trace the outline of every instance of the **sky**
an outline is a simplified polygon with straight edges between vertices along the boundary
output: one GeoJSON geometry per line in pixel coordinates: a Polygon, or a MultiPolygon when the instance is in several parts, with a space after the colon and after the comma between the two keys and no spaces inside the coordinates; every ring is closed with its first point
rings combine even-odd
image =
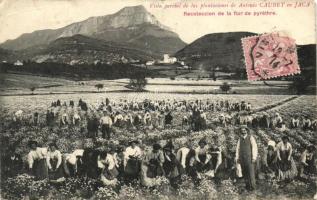
{"type": "Polygon", "coordinates": [[[284,7],[265,7],[270,6],[282,5],[277,3],[285,2],[295,4],[296,0],[204,0],[110,0],[0,0],[0,43],[10,39],[14,39],[22,34],[44,29],[54,29],[62,27],[75,22],[81,21],[93,16],[101,16],[114,13],[126,6],[142,5],[158,19],[163,24],[169,27],[180,36],[183,41],[189,43],[206,34],[221,32],[226,32],[245,31],[259,33],[280,32],[289,36],[295,39],[297,44],[309,44],[316,43],[315,26],[316,28],[315,13],[315,6],[312,0],[297,0],[302,2],[309,3],[307,7],[294,8],[294,6],[288,8],[284,7]],[[251,15],[255,12],[265,11],[276,12],[276,16],[184,16],[184,12],[198,12],[232,12],[241,12],[250,11],[251,15]],[[184,5],[186,2],[189,6],[196,3],[197,8],[159,8],[153,6],[159,4],[164,7],[168,5],[184,5]],[[201,9],[201,5],[232,4],[233,2],[237,6],[233,8],[223,8],[205,7],[201,9]],[[257,4],[257,8],[241,8],[237,7],[240,3],[257,4]]]}

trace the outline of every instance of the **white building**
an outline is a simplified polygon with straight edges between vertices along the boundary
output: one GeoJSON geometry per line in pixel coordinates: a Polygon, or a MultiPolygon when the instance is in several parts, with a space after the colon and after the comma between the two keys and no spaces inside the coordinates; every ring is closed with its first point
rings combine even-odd
{"type": "Polygon", "coordinates": [[[146,64],[148,66],[154,65],[155,63],[155,61],[147,61],[146,64]]]}
{"type": "Polygon", "coordinates": [[[22,62],[19,60],[18,60],[13,64],[16,66],[23,66],[23,62],[22,62]]]}
{"type": "Polygon", "coordinates": [[[170,57],[169,54],[164,54],[163,57],[163,63],[174,64],[176,61],[177,63],[177,58],[175,57],[170,57]]]}

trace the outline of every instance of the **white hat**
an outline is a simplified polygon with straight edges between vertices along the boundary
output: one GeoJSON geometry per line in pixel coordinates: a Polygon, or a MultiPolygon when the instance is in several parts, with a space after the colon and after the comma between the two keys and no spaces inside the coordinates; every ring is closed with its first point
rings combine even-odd
{"type": "Polygon", "coordinates": [[[269,140],[268,142],[268,146],[271,146],[275,148],[276,143],[274,142],[276,141],[269,140]]]}

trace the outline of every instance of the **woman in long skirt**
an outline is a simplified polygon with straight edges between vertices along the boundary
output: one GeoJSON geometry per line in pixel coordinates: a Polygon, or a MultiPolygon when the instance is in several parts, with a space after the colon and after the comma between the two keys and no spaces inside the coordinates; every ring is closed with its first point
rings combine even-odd
{"type": "Polygon", "coordinates": [[[55,143],[51,143],[50,145],[49,143],[49,149],[47,157],[47,165],[49,169],[49,178],[52,180],[57,180],[64,177],[64,171],[62,165],[62,155],[57,146],[55,143]]]}
{"type": "Polygon", "coordinates": [[[137,146],[138,142],[139,141],[133,140],[129,142],[129,147],[127,147],[124,153],[124,171],[125,177],[127,181],[135,179],[138,177],[140,170],[141,162],[142,150],[137,146]]]}
{"type": "Polygon", "coordinates": [[[38,147],[38,143],[35,141],[30,141],[29,144],[30,149],[31,149],[28,155],[28,162],[29,168],[31,172],[35,177],[38,180],[42,180],[48,178],[48,169],[46,159],[47,154],[47,150],[44,148],[42,148],[38,147]]]}
{"type": "Polygon", "coordinates": [[[294,178],[297,174],[297,170],[296,165],[292,157],[292,146],[289,142],[289,138],[287,136],[283,136],[282,139],[282,141],[277,144],[276,148],[277,152],[278,164],[279,172],[278,170],[278,175],[280,180],[290,180],[294,178]]]}
{"type": "Polygon", "coordinates": [[[180,164],[177,159],[176,156],[173,151],[174,151],[174,146],[170,143],[163,148],[164,156],[164,160],[163,167],[166,177],[169,178],[171,185],[174,188],[178,188],[179,185],[181,180],[180,178],[180,174],[179,169],[180,164]]]}

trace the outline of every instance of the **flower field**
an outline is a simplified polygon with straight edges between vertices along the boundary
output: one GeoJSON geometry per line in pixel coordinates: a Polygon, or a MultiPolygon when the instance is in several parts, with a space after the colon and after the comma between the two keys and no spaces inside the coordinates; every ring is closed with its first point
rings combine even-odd
{"type": "MultiPolygon", "coordinates": [[[[77,103],[80,98],[86,101],[91,107],[95,107],[107,97],[112,101],[119,101],[123,99],[141,101],[145,99],[156,100],[168,99],[185,100],[204,100],[209,99],[213,101],[228,100],[232,102],[246,101],[251,103],[253,111],[271,106],[266,112],[279,112],[285,121],[289,122],[289,120],[294,114],[307,115],[312,118],[317,118],[317,111],[316,96],[305,96],[295,97],[287,95],[219,95],[196,94],[188,95],[183,94],[155,93],[117,93],[97,94],[41,95],[2,97],[2,103],[0,116],[2,124],[0,128],[1,152],[5,152],[8,144],[17,144],[18,153],[22,154],[25,161],[28,151],[27,142],[33,138],[45,146],[51,141],[56,141],[62,153],[70,152],[82,145],[85,140],[85,123],[78,127],[63,127],[55,126],[51,128],[43,126],[23,126],[17,129],[9,125],[11,119],[14,112],[20,109],[31,116],[35,112],[39,112],[43,124],[45,119],[44,115],[51,102],[59,99],[63,102],[73,100],[77,103]],[[284,103],[287,98],[291,100],[284,103]]],[[[314,185],[306,184],[296,180],[284,186],[273,180],[259,180],[257,190],[253,193],[244,192],[244,180],[223,180],[220,185],[207,178],[203,178],[200,186],[195,186],[189,178],[185,176],[178,190],[171,188],[167,180],[162,180],[161,185],[154,188],[145,188],[138,183],[134,185],[124,185],[120,187],[98,187],[98,183],[92,180],[70,178],[64,183],[56,185],[47,181],[36,181],[25,173],[17,177],[1,180],[1,199],[22,199],[26,197],[34,199],[143,199],[235,199],[310,199],[315,191],[314,185]]],[[[185,141],[192,139],[195,147],[201,138],[206,137],[210,144],[212,136],[217,135],[223,149],[227,150],[229,154],[234,154],[237,140],[236,127],[232,126],[225,127],[211,126],[206,130],[197,132],[189,132],[181,128],[182,113],[175,110],[175,124],[171,129],[155,130],[146,127],[129,131],[118,128],[114,128],[113,142],[127,142],[132,138],[142,141],[141,146],[145,151],[155,141],[160,141],[163,145],[168,139],[173,139],[176,148],[185,141]]],[[[316,132],[294,129],[288,133],[295,151],[294,158],[299,159],[299,149],[304,145],[311,144],[313,139],[317,138],[316,132]]],[[[259,146],[260,155],[268,139],[280,140],[282,134],[275,130],[259,129],[251,129],[259,146]]],[[[210,124],[219,113],[207,113],[207,118],[210,124]]],[[[99,138],[97,142],[102,145],[108,142],[99,138]]]]}

